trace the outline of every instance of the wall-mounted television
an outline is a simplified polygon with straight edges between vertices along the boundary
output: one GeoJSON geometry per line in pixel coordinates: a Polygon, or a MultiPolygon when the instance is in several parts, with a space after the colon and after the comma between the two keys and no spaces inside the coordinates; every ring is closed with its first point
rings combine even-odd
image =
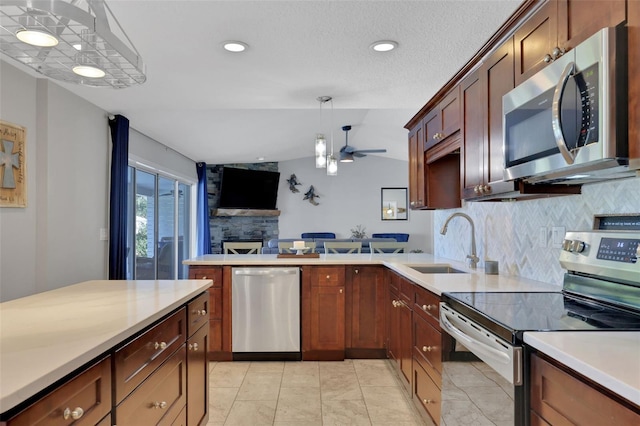
{"type": "Polygon", "coordinates": [[[278,172],[233,168],[224,166],[222,175],[219,202],[219,208],[248,209],[266,209],[271,210],[276,209],[277,197],[280,173],[278,172]]]}

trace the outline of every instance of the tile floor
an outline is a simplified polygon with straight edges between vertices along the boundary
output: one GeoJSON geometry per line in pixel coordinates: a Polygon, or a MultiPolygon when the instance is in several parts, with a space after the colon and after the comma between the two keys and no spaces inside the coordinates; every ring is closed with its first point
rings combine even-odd
{"type": "Polygon", "coordinates": [[[210,412],[208,426],[233,425],[251,426],[260,425],[293,425],[298,426],[325,425],[378,425],[409,426],[425,424],[415,409],[387,360],[347,360],[340,362],[232,362],[210,363],[210,412]]]}

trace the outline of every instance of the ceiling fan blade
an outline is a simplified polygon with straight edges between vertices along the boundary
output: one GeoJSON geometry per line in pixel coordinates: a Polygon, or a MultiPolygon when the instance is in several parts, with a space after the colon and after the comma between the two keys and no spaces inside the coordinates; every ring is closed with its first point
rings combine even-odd
{"type": "Polygon", "coordinates": [[[366,156],[366,154],[363,154],[358,151],[354,151],[352,155],[355,157],[361,158],[366,156]]]}
{"type": "Polygon", "coordinates": [[[366,150],[357,150],[353,151],[354,154],[359,153],[385,153],[388,151],[385,149],[370,149],[366,150]]]}

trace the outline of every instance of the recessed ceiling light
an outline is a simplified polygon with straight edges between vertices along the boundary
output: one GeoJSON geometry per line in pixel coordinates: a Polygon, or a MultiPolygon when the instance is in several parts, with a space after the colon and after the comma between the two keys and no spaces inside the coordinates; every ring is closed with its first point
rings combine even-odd
{"type": "Polygon", "coordinates": [[[265,159],[265,157],[261,156],[257,157],[256,156],[256,160],[260,161],[264,161],[265,159]]]}
{"type": "Polygon", "coordinates": [[[380,41],[375,42],[370,46],[374,51],[381,52],[387,52],[395,49],[398,45],[398,43],[394,41],[388,40],[382,40],[380,41]]]}
{"type": "Polygon", "coordinates": [[[248,47],[246,43],[238,41],[227,41],[223,43],[223,48],[228,51],[230,52],[237,53],[245,51],[248,47]]]}

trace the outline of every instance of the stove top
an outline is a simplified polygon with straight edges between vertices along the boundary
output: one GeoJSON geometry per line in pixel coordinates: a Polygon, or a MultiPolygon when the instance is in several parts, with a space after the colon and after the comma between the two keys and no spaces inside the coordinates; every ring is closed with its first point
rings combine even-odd
{"type": "Polygon", "coordinates": [[[521,343],[524,331],[602,330],[640,330],[640,313],[626,310],[598,303],[561,292],[485,292],[481,293],[444,293],[441,299],[455,310],[475,321],[512,344],[521,343]]]}

